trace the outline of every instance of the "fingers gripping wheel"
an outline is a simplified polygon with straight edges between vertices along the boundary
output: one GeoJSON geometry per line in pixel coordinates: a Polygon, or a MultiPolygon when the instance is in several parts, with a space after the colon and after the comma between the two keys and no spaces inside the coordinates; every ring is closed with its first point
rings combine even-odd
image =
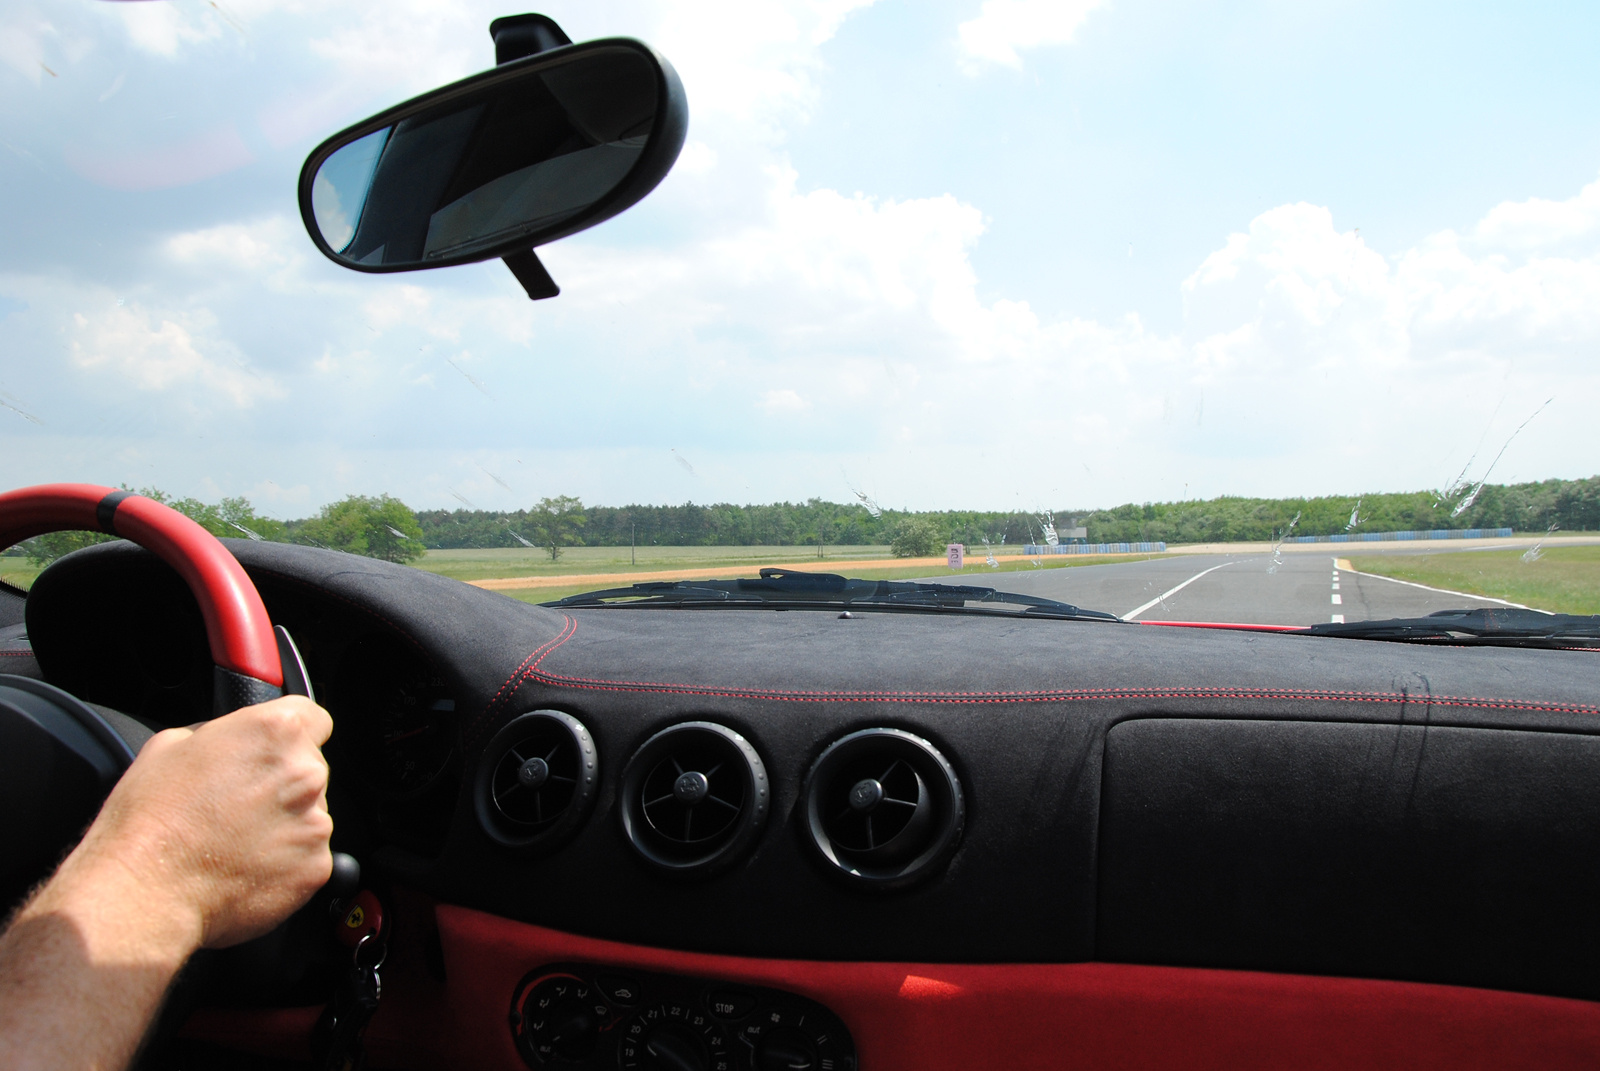
{"type": "Polygon", "coordinates": [[[0,495],[0,550],[37,535],[64,530],[90,530],[120,536],[153,552],[180,574],[196,599],[203,618],[215,667],[214,712],[220,714],[284,694],[285,676],[279,652],[279,640],[257,592],[244,570],[218,539],[188,517],[154,500],[123,490],[89,484],[53,484],[21,489],[0,495]]]}
{"type": "Polygon", "coordinates": [[[626,837],[647,861],[674,873],[704,876],[732,863],[759,834],[770,807],[770,786],[762,760],[746,739],[734,730],[709,722],[687,722],[665,729],[648,739],[630,760],[624,772],[620,808],[626,837]]]}
{"type": "Polygon", "coordinates": [[[473,793],[480,824],[489,837],[504,847],[536,852],[549,851],[559,846],[582,823],[592,805],[599,780],[597,749],[587,729],[575,718],[563,712],[549,709],[525,713],[508,724],[492,739],[481,760],[473,793]]]}

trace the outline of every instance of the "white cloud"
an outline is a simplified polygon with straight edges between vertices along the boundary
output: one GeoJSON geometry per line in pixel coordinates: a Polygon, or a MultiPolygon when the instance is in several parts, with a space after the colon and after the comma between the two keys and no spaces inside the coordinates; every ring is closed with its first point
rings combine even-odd
{"type": "Polygon", "coordinates": [[[1023,62],[1017,50],[1071,43],[1082,24],[1104,0],[984,0],[978,16],[957,26],[961,67],[967,74],[976,74],[990,63],[1019,69],[1023,62]]]}
{"type": "Polygon", "coordinates": [[[72,359],[78,367],[96,374],[113,373],[143,391],[162,392],[197,384],[213,399],[218,394],[239,408],[248,408],[260,401],[284,397],[284,389],[271,379],[256,373],[229,343],[196,336],[210,325],[204,313],[180,316],[152,315],[136,304],[119,304],[86,315],[80,312],[73,315],[72,359]]]}
{"type": "Polygon", "coordinates": [[[769,413],[791,415],[803,413],[810,408],[810,404],[795,390],[787,388],[765,390],[761,396],[761,404],[769,413]]]}
{"type": "MultiPolygon", "coordinates": [[[[450,488],[496,508],[559,492],[610,503],[680,495],[741,500],[847,494],[842,465],[890,505],[1088,505],[1180,494],[1418,487],[1450,478],[1490,418],[1512,425],[1552,392],[1559,400],[1519,439],[1500,476],[1524,459],[1531,475],[1564,474],[1584,452],[1600,395],[1591,357],[1600,339],[1600,181],[1567,199],[1507,202],[1404,249],[1376,249],[1322,204],[1288,203],[1243,220],[1162,295],[1183,301],[1181,327],[1153,331],[1135,314],[1094,318],[1049,312],[981,278],[975,259],[994,212],[1015,210],[947,194],[937,167],[915,197],[862,180],[872,194],[826,188],[794,166],[782,147],[814,106],[827,71],[819,49],[858,3],[666,3],[644,10],[599,4],[552,9],[576,38],[630,32],[661,47],[689,83],[694,125],[683,157],[663,187],[621,221],[539,251],[564,293],[555,302],[529,302],[499,263],[391,277],[337,269],[311,248],[292,204],[294,146],[391,101],[488,65],[487,4],[468,16],[422,0],[399,5],[333,7],[330,27],[278,47],[304,64],[292,83],[193,121],[202,132],[226,120],[282,197],[237,208],[232,179],[165,200],[169,231],[128,230],[102,284],[98,259],[74,266],[80,275],[0,275],[0,293],[29,305],[6,324],[11,352],[26,353],[0,385],[49,423],[0,426],[17,478],[92,478],[270,494],[292,515],[352,491],[393,491],[417,505],[454,505],[450,488]],[[202,447],[168,430],[176,416],[193,434],[211,437],[202,447]],[[666,447],[694,459],[693,485],[666,447]],[[50,434],[69,446],[20,448],[50,434]],[[574,398],[594,419],[570,419],[574,398]],[[503,475],[520,499],[483,473],[503,475]]],[[[1028,46],[1074,40],[1093,5],[989,2],[961,31],[966,63],[1015,65],[1028,46]]],[[[233,50],[240,36],[224,22],[210,37],[172,31],[174,56],[233,50]]],[[[119,108],[171,63],[160,52],[130,70],[119,108]]],[[[241,20],[264,53],[279,15],[253,10],[241,20]]],[[[93,100],[126,62],[121,54],[81,81],[93,100]]],[[[60,159],[56,142],[29,141],[41,158],[60,159]]]]}
{"type": "Polygon", "coordinates": [[[1584,187],[1577,196],[1561,202],[1535,198],[1519,202],[1506,202],[1492,209],[1475,228],[1474,237],[1486,244],[1522,249],[1553,245],[1588,234],[1600,223],[1600,179],[1584,187]]]}
{"type": "Polygon", "coordinates": [[[165,241],[166,252],[175,260],[186,264],[214,268],[221,267],[242,271],[276,270],[302,259],[305,234],[298,220],[278,216],[246,223],[231,223],[173,235],[165,241]]]}
{"type": "Polygon", "coordinates": [[[115,6],[125,26],[129,41],[137,48],[167,58],[176,57],[182,46],[194,45],[220,37],[224,28],[224,18],[220,9],[197,6],[189,8],[173,3],[123,3],[115,6]]]}
{"type": "Polygon", "coordinates": [[[15,18],[0,26],[0,60],[37,86],[46,74],[42,36],[53,31],[49,24],[30,18],[15,18]]]}

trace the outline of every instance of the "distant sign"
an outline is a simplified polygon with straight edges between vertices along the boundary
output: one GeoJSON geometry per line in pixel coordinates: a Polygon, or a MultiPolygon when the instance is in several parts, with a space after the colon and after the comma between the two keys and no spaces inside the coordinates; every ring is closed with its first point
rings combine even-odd
{"type": "Polygon", "coordinates": [[[958,570],[964,567],[965,544],[953,543],[947,545],[947,561],[949,569],[958,570]]]}

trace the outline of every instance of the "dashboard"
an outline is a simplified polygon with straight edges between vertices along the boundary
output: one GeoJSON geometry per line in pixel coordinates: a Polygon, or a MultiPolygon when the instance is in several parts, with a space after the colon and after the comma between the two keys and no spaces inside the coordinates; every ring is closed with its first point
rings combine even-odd
{"type": "MultiPolygon", "coordinates": [[[[336,848],[355,855],[415,938],[388,1030],[394,1066],[448,1066],[471,1050],[486,1066],[635,1067],[963,1066],[1049,1054],[1054,1024],[1079,1016],[1085,1054],[1110,1030],[1133,1048],[1171,1037],[1171,1007],[1228,1015],[1249,1052],[1304,1055],[1313,1033],[1272,1033],[1297,1015],[1391,1040],[1402,1063],[1419,1043],[1481,1064],[1501,1049],[1448,1025],[1543,1022],[1540,1061],[1600,1053],[1600,852],[1600,664],[1592,653],[1413,646],[1263,633],[976,616],[785,611],[537,607],[404,567],[302,547],[229,541],[274,618],[295,636],[336,729],[328,747],[336,848]],[[469,1021],[495,1037],[460,1049],[469,1021]],[[653,1030],[665,1049],[627,1047],[653,1030]]],[[[74,554],[40,576],[28,600],[27,638],[42,675],[71,692],[158,726],[196,721],[209,709],[209,660],[198,616],[176,576],[138,548],[113,544],[74,554]]],[[[1199,1033],[1201,1049],[1159,1049],[1151,1060],[1204,1052],[1244,1067],[1229,1033],[1199,1033]]],[[[286,978],[281,990],[234,1002],[289,1009],[315,996],[312,982],[286,978]]]]}

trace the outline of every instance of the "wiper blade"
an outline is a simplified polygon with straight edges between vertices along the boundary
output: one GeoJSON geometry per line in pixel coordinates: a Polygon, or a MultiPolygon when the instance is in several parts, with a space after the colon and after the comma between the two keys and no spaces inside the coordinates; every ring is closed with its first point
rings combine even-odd
{"type": "Polygon", "coordinates": [[[544,605],[555,607],[595,606],[628,599],[630,605],[665,605],[684,606],[753,604],[790,607],[825,606],[875,608],[911,607],[974,612],[1000,605],[1020,606],[1028,616],[1119,621],[1115,614],[1081,608],[1055,600],[975,586],[847,578],[842,575],[762,568],[758,579],[696,580],[644,583],[577,594],[544,605]]]}
{"type": "Polygon", "coordinates": [[[1343,623],[1321,623],[1304,630],[1306,634],[1404,642],[1474,643],[1505,646],[1574,647],[1600,647],[1600,616],[1548,614],[1533,610],[1509,608],[1482,608],[1439,611],[1422,618],[1403,618],[1343,623]]]}

